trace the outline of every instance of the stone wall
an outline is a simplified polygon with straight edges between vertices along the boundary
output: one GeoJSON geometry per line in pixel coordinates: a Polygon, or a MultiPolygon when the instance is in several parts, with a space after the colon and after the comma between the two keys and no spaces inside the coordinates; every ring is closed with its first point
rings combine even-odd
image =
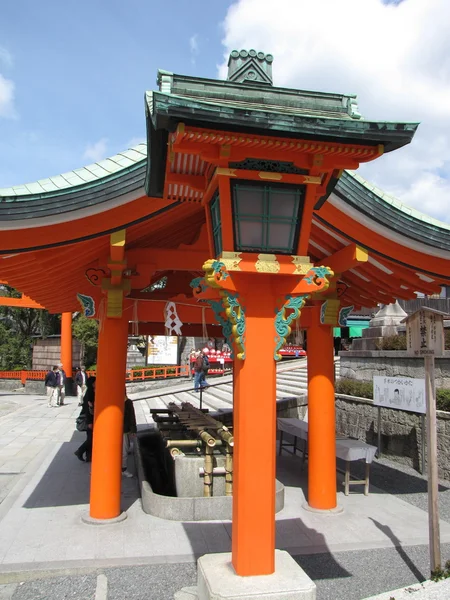
{"type": "MultiPolygon", "coordinates": [[[[422,435],[426,436],[426,432],[422,430],[422,417],[416,414],[403,411],[394,410],[382,407],[381,412],[381,453],[393,460],[412,467],[422,473],[422,435]]],[[[378,407],[374,406],[372,400],[341,395],[336,395],[336,431],[340,434],[359,439],[377,447],[378,431],[378,407]]],[[[450,413],[437,410],[438,459],[439,477],[450,481],[450,413]]],[[[425,453],[425,467],[427,458],[425,453]]]]}
{"type": "MultiPolygon", "coordinates": [[[[340,377],[354,379],[365,381],[372,381],[374,376],[425,378],[423,358],[410,357],[405,351],[348,351],[346,352],[340,352],[340,377]]],[[[450,352],[446,351],[444,357],[435,359],[435,379],[436,387],[441,388],[450,388],[450,352]]]]}

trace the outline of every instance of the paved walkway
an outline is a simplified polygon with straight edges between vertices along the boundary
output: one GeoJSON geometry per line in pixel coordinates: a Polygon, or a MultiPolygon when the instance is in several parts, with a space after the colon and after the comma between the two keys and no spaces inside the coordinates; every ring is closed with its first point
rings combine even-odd
{"type": "MultiPolygon", "coordinates": [[[[49,409],[43,396],[3,395],[0,399],[0,494],[0,581],[9,582],[15,577],[26,579],[34,572],[84,572],[89,569],[133,568],[137,565],[148,565],[191,564],[203,553],[230,551],[231,523],[219,521],[196,523],[166,521],[144,514],[141,508],[136,479],[123,479],[123,508],[129,516],[124,522],[105,527],[88,526],[80,520],[88,510],[89,484],[89,464],[79,462],[72,454],[85,436],[74,430],[74,422],[79,410],[75,399],[67,398],[67,406],[49,409]]],[[[377,578],[369,578],[367,593],[358,597],[346,591],[345,598],[355,600],[425,578],[428,570],[413,569],[414,561],[408,558],[410,547],[416,547],[428,562],[422,547],[428,543],[428,518],[421,506],[402,499],[402,490],[389,494],[372,485],[369,497],[355,490],[347,498],[339,491],[339,503],[345,509],[341,515],[319,515],[305,510],[306,473],[301,471],[299,458],[284,456],[279,460],[277,477],[286,485],[285,507],[277,516],[277,547],[289,551],[307,571],[322,563],[326,572],[333,573],[340,579],[352,576],[341,565],[341,556],[393,554],[403,567],[403,579],[397,577],[390,588],[384,580],[377,585],[377,578]]],[[[144,400],[135,403],[139,428],[148,427],[148,407],[144,400]]],[[[450,545],[450,522],[441,521],[441,542],[450,545]]],[[[319,595],[317,600],[338,600],[340,596],[319,595]]],[[[443,486],[441,496],[448,501],[448,487],[443,486]]],[[[421,477],[409,472],[408,477],[424,483],[421,477]]],[[[383,463],[377,463],[377,470],[384,469],[383,463]]],[[[416,496],[425,494],[421,486],[416,496]]],[[[134,472],[131,456],[129,469],[134,472]]],[[[153,596],[161,600],[165,596],[153,596]]]]}

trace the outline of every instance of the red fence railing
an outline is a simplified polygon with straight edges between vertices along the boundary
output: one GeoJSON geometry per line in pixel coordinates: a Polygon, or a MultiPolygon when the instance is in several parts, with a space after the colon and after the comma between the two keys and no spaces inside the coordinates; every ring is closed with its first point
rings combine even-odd
{"type": "MultiPolygon", "coordinates": [[[[189,368],[186,364],[185,366],[169,366],[161,367],[157,366],[147,367],[140,369],[127,370],[126,375],[127,382],[143,381],[147,380],[172,378],[189,376],[189,368]]],[[[42,370],[18,370],[14,371],[0,371],[0,379],[20,379],[23,386],[28,381],[44,381],[48,371],[42,370]]],[[[90,370],[86,373],[90,376],[96,376],[96,371],[90,370]]],[[[74,378],[75,372],[72,373],[74,378]]]]}

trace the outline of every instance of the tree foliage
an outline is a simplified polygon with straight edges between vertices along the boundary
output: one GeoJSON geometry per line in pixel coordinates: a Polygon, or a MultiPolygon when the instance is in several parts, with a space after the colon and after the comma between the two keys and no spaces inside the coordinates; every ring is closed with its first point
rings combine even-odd
{"type": "Polygon", "coordinates": [[[73,334],[76,339],[80,341],[82,348],[82,359],[85,366],[89,368],[96,363],[97,358],[98,336],[98,323],[96,320],[87,318],[80,314],[79,314],[74,321],[73,326],[73,334]]]}
{"type": "MultiPolygon", "coordinates": [[[[37,336],[43,338],[60,332],[60,315],[50,315],[46,310],[0,306],[0,370],[31,368],[32,358],[32,339],[37,336]]],[[[0,290],[0,296],[18,298],[22,295],[11,287],[3,284],[0,290]]]]}

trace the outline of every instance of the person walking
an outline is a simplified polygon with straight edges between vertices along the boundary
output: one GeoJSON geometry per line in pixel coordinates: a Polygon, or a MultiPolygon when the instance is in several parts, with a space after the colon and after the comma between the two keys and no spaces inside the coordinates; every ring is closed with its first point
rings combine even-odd
{"type": "Polygon", "coordinates": [[[81,462],[91,462],[92,458],[93,429],[94,423],[95,391],[96,377],[91,376],[87,378],[86,387],[86,392],[83,399],[82,409],[79,416],[85,416],[86,424],[86,439],[74,453],[81,462]],[[86,454],[86,458],[84,458],[84,454],[86,454]]]}
{"type": "Polygon", "coordinates": [[[131,443],[131,439],[135,438],[137,432],[136,419],[133,402],[125,395],[123,431],[122,460],[122,476],[129,478],[133,477],[133,474],[129,472],[127,468],[128,464],[128,454],[130,450],[131,443]]]}
{"type": "Polygon", "coordinates": [[[87,387],[86,386],[87,377],[86,373],[85,366],[81,366],[77,371],[75,378],[75,380],[77,387],[78,406],[82,406],[84,396],[86,392],[87,387]]]}
{"type": "Polygon", "coordinates": [[[57,375],[58,371],[58,366],[54,366],[47,374],[45,380],[45,384],[47,393],[48,407],[54,407],[57,405],[58,395],[58,379],[57,375]]]}
{"type": "Polygon", "coordinates": [[[209,361],[207,356],[201,351],[195,362],[194,371],[195,369],[194,384],[194,389],[197,393],[200,388],[210,387],[206,380],[206,374],[208,373],[209,365],[209,361]]]}
{"type": "Polygon", "coordinates": [[[58,390],[57,399],[57,406],[63,406],[65,398],[65,386],[67,377],[61,362],[58,366],[57,381],[58,379],[57,386],[58,390]]]}

